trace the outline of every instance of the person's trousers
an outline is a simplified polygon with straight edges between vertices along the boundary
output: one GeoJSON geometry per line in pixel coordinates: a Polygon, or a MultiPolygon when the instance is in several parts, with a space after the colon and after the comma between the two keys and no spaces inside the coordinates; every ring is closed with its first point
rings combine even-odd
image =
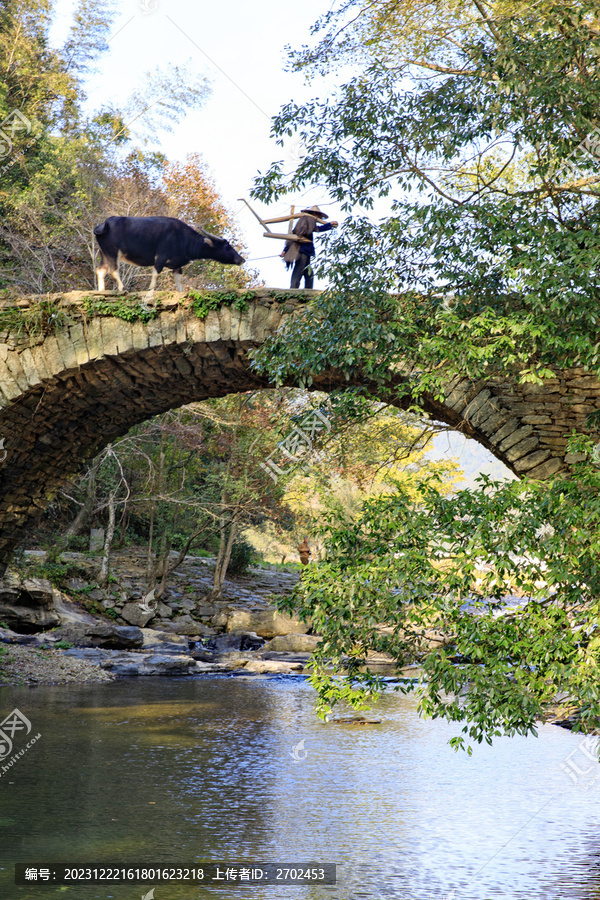
{"type": "Polygon", "coordinates": [[[298,289],[303,276],[306,290],[313,289],[314,279],[311,264],[311,259],[307,254],[300,252],[299,257],[294,266],[291,281],[291,289],[298,289]]]}

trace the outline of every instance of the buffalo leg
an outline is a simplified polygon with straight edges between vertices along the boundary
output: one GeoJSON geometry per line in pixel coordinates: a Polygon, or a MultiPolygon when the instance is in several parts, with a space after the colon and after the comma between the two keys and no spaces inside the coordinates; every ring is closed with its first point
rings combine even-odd
{"type": "Polygon", "coordinates": [[[120,278],[118,270],[118,263],[116,259],[113,259],[103,255],[101,265],[97,268],[98,289],[101,293],[105,291],[105,279],[106,275],[110,275],[114,280],[116,282],[118,291],[123,292],[124,290],[124,286],[120,278]]]}
{"type": "Polygon", "coordinates": [[[153,299],[154,291],[156,287],[157,280],[160,272],[156,267],[153,270],[150,284],[149,289],[144,298],[145,302],[153,299]]]}

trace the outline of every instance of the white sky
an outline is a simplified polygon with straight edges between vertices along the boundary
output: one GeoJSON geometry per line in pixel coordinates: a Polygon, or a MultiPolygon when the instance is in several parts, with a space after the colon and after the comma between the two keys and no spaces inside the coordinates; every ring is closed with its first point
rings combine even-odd
{"type": "MultiPolygon", "coordinates": [[[[283,242],[264,238],[260,225],[238,198],[249,196],[255,174],[266,171],[273,160],[284,158],[292,171],[295,162],[293,142],[286,154],[269,136],[271,119],[286,102],[331,94],[335,79],[319,79],[306,86],[303,76],[283,71],[287,61],[286,44],[296,49],[310,41],[310,27],[330,6],[322,0],[303,0],[299,4],[280,0],[199,0],[120,0],[110,31],[109,52],[101,57],[97,74],[90,77],[87,88],[91,110],[107,104],[122,106],[136,87],[143,86],[144,74],[160,65],[189,63],[195,72],[209,76],[212,82],[212,94],[203,108],[190,114],[170,132],[161,133],[146,149],[162,150],[170,160],[183,160],[188,153],[200,152],[206,161],[224,201],[235,217],[246,240],[249,263],[270,287],[289,287],[289,275],[279,257],[283,242]]],[[[438,438],[432,456],[457,456],[469,479],[479,470],[510,473],[488,451],[459,435],[451,434],[438,438]]],[[[330,204],[323,190],[316,187],[269,208],[250,202],[265,218],[288,213],[291,202],[300,207],[318,204],[334,219],[341,219],[339,209],[330,204]]],[[[75,0],[57,0],[52,40],[59,45],[66,37],[75,0]]]]}

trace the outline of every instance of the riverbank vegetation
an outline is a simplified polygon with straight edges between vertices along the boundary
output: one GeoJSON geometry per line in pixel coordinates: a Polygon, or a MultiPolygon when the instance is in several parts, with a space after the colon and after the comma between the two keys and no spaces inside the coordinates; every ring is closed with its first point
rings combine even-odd
{"type": "MultiPolygon", "coordinates": [[[[359,430],[341,409],[331,408],[326,395],[309,396],[305,391],[287,390],[254,392],[190,405],[143,423],[109,446],[92,461],[84,475],[65,486],[44,515],[40,527],[29,536],[27,547],[46,546],[57,559],[63,549],[87,549],[89,528],[103,527],[104,552],[100,580],[109,579],[111,553],[128,545],[146,546],[148,590],[157,600],[167,587],[168,580],[188,552],[204,552],[217,557],[212,596],[220,596],[226,572],[241,571],[252,562],[298,562],[296,547],[305,533],[311,534],[334,513],[356,514],[365,498],[384,494],[394,480],[414,496],[418,479],[426,473],[437,479],[446,493],[461,481],[460,469],[453,460],[432,461],[426,454],[433,430],[422,427],[418,419],[379,404],[370,403],[359,430]],[[299,424],[315,408],[330,430],[310,440],[299,424]],[[290,434],[304,435],[295,456],[281,449],[290,434]]],[[[316,556],[324,547],[311,538],[316,556]]]]}
{"type": "MultiPolygon", "coordinates": [[[[109,215],[167,215],[182,218],[194,227],[222,235],[243,250],[243,240],[199,153],[189,154],[183,162],[169,160],[163,153],[145,150],[146,136],[171,130],[190,110],[201,108],[211,93],[209,79],[183,67],[157,68],[144,74],[118,108],[108,105],[91,111],[86,103],[85,80],[108,49],[107,41],[113,19],[110,0],[90,4],[83,0],[76,5],[71,30],[62,46],[51,45],[49,35],[56,4],[51,0],[7,0],[0,11],[0,185],[0,290],[21,294],[40,294],[95,288],[96,246],[92,228],[109,215]]],[[[197,288],[243,288],[256,283],[256,272],[197,260],[186,269],[187,285],[197,288]]],[[[127,290],[140,289],[148,274],[133,266],[122,266],[122,277],[127,290]]],[[[172,284],[165,273],[163,284],[172,284]]]]}
{"type": "MultiPolygon", "coordinates": [[[[330,239],[319,263],[331,286],[312,306],[310,328],[301,317],[260,351],[262,369],[281,379],[299,363],[307,381],[326,364],[340,367],[354,377],[363,371],[387,389],[390,371],[402,365],[420,374],[408,387],[415,399],[421,390],[435,393],[456,372],[476,379],[496,376],[541,383],[557,369],[579,366],[600,373],[600,270],[600,25],[597,3],[579,0],[514,3],[510,0],[377,0],[367,5],[348,0],[337,3],[314,25],[314,42],[290,54],[290,65],[310,78],[335,70],[339,85],[332,96],[284,106],[272,124],[275,138],[301,140],[306,156],[291,175],[277,162],[257,180],[254,195],[265,203],[318,181],[347,214],[343,229],[330,239]],[[404,298],[399,310],[393,296],[399,292],[404,298]]],[[[501,486],[483,482],[477,491],[444,498],[430,479],[422,481],[418,501],[403,492],[369,501],[353,521],[339,517],[326,528],[327,563],[307,573],[298,591],[296,610],[316,620],[325,637],[318,654],[336,656],[342,680],[328,679],[318,659],[313,680],[324,710],[341,698],[360,704],[379,683],[360,672],[368,648],[389,649],[401,663],[423,647],[423,633],[434,625],[447,633],[446,645],[425,657],[426,681],[420,687],[422,712],[462,723],[466,738],[485,741],[500,733],[535,732],[537,718],[566,691],[579,708],[578,728],[600,728],[598,476],[595,443],[580,436],[575,445],[580,463],[563,479],[501,486]],[[518,585],[527,602],[512,607],[503,600],[518,585]]],[[[585,431],[598,433],[598,413],[590,414],[585,431]]]]}

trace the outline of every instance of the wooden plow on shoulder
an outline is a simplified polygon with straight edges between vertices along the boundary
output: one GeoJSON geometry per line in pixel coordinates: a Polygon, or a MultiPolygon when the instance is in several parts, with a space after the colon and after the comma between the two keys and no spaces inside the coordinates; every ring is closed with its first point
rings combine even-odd
{"type": "Polygon", "coordinates": [[[267,219],[263,219],[259,215],[244,198],[237,198],[245,203],[249,210],[265,229],[263,235],[264,237],[300,243],[310,243],[309,239],[294,234],[292,230],[293,226],[293,221],[303,216],[309,216],[316,219],[319,218],[309,213],[303,212],[295,213],[295,206],[291,206],[291,215],[283,216],[267,219]],[[277,233],[272,231],[268,225],[289,222],[288,233],[277,233]]]}

